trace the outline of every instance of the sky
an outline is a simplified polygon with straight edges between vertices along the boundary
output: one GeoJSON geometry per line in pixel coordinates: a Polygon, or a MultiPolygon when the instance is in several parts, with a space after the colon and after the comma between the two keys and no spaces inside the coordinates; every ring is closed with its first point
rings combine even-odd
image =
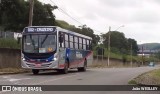
{"type": "Polygon", "coordinates": [[[61,9],[66,12],[75,19],[78,21],[73,20],[62,12],[58,10],[53,11],[56,17],[56,19],[67,21],[69,24],[77,26],[77,27],[82,25],[83,24],[84,24],[93,29],[95,34],[107,33],[109,30],[109,26],[111,27],[111,31],[117,30],[117,31],[125,33],[125,37],[134,39],[139,43],[137,44],[148,43],[160,43],[160,0],[39,0],[44,3],[48,3],[52,5],[56,5],[61,9]],[[79,21],[80,23],[76,22],[79,21]]]}

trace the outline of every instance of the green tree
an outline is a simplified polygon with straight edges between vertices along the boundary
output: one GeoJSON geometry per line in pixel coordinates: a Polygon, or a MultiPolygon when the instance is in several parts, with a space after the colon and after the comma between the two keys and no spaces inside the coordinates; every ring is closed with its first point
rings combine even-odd
{"type": "MultiPolygon", "coordinates": [[[[0,5],[0,22],[1,30],[3,27],[4,31],[10,30],[11,31],[17,32],[18,31],[22,31],[24,27],[28,26],[29,16],[29,2],[25,0],[2,0],[1,4],[0,5]]],[[[33,18],[33,25],[44,25],[42,26],[47,25],[47,26],[50,25],[55,25],[55,17],[53,13],[53,10],[58,8],[56,7],[58,6],[52,6],[49,4],[43,4],[37,0],[33,0],[35,1],[34,5],[33,18]]]]}
{"type": "Polygon", "coordinates": [[[51,6],[50,4],[43,4],[37,0],[35,0],[34,6],[33,17],[33,25],[35,25],[39,26],[37,25],[42,26],[51,26],[55,25],[55,15],[51,12],[59,7],[55,6],[51,6]]]}
{"type": "MultiPolygon", "coordinates": [[[[127,51],[127,41],[124,34],[120,32],[116,31],[110,31],[110,42],[111,50],[114,49],[118,49],[118,51],[122,53],[126,53],[127,51]]],[[[103,41],[104,39],[103,44],[106,46],[104,47],[108,47],[108,40],[109,32],[107,33],[102,35],[103,37],[103,41]]]]}
{"type": "Polygon", "coordinates": [[[133,55],[137,55],[137,53],[139,49],[138,48],[137,41],[133,39],[129,38],[128,40],[127,38],[128,44],[128,48],[132,50],[133,52],[133,55]],[[132,49],[131,48],[132,45],[132,49]]]}
{"type": "MultiPolygon", "coordinates": [[[[110,31],[110,41],[111,51],[114,53],[129,54],[130,54],[131,49],[133,52],[133,55],[136,55],[138,50],[138,46],[136,41],[134,39],[128,38],[130,39],[125,38],[125,37],[124,33],[123,33],[116,31],[110,31]],[[132,49],[131,48],[132,45],[132,49]]],[[[103,42],[103,43],[107,49],[108,45],[108,42],[109,32],[105,34],[102,34],[102,37],[104,41],[103,42]]]]}
{"type": "Polygon", "coordinates": [[[26,27],[26,21],[27,23],[26,17],[27,13],[26,15],[26,8],[27,8],[25,3],[27,3],[23,0],[2,0],[1,4],[0,5],[0,13],[1,21],[0,19],[1,28],[2,26],[5,31],[8,30],[16,31],[18,30],[22,30],[25,25],[26,27]]]}

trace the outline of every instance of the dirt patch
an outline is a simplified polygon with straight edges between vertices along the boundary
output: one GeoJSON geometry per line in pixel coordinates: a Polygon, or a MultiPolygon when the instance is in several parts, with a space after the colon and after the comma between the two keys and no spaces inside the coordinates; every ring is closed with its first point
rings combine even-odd
{"type": "Polygon", "coordinates": [[[23,69],[19,68],[2,68],[4,69],[0,69],[0,75],[9,74],[14,74],[23,73],[30,72],[30,70],[23,69]]]}

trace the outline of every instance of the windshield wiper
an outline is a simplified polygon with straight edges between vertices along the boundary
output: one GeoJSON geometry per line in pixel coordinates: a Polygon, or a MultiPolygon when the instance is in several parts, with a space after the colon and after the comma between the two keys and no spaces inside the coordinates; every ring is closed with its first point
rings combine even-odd
{"type": "Polygon", "coordinates": [[[48,36],[47,34],[41,43],[41,48],[42,46],[46,40],[48,36]]]}
{"type": "Polygon", "coordinates": [[[32,44],[34,48],[35,51],[36,47],[35,49],[35,43],[30,34],[30,37],[32,44]]]}

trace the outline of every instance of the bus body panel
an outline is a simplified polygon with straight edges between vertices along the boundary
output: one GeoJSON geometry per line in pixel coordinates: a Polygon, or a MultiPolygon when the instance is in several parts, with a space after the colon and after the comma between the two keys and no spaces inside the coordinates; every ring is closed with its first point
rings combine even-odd
{"type": "Polygon", "coordinates": [[[65,62],[66,64],[66,49],[64,48],[59,48],[59,57],[58,64],[59,62],[58,67],[59,69],[63,69],[64,67],[65,62]]]}

